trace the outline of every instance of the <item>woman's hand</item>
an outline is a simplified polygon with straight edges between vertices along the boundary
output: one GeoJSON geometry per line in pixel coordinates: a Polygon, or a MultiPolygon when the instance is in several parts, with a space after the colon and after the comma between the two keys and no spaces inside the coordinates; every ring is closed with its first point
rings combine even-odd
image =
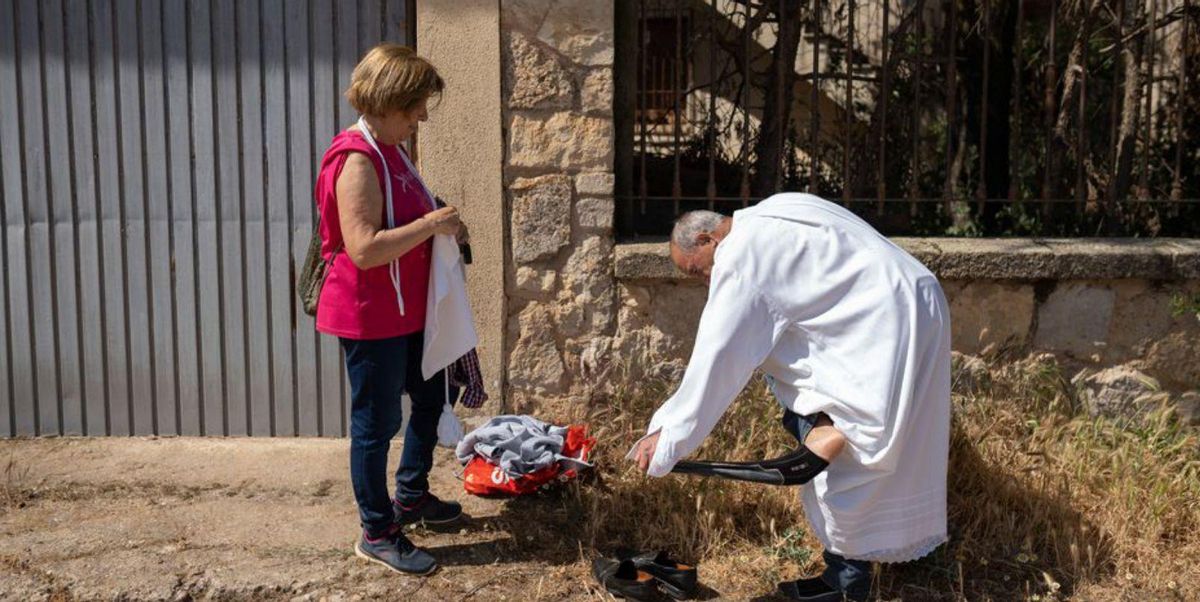
{"type": "Polygon", "coordinates": [[[453,207],[447,206],[435,210],[423,216],[426,221],[427,219],[434,234],[458,235],[463,226],[459,216],[458,210],[453,207]]]}

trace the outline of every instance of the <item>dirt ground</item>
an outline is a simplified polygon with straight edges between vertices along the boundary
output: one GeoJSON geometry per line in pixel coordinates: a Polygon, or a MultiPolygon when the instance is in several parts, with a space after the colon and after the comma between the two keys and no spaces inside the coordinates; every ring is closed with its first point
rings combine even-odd
{"type": "MultiPolygon", "coordinates": [[[[359,530],[347,470],[347,441],[310,439],[208,439],[182,438],[96,439],[61,438],[0,441],[0,464],[5,471],[0,492],[0,599],[9,600],[459,600],[602,600],[588,573],[591,553],[559,529],[525,529],[534,522],[562,523],[554,499],[507,501],[478,499],[463,492],[450,451],[441,449],[431,479],[434,493],[462,501],[471,520],[451,532],[415,531],[410,537],[440,560],[442,570],[427,579],[397,575],[355,558],[351,549],[359,530]]],[[[760,584],[729,584],[705,597],[740,600],[753,597],[760,584]]],[[[398,461],[398,446],[393,445],[392,466],[398,461]]]]}

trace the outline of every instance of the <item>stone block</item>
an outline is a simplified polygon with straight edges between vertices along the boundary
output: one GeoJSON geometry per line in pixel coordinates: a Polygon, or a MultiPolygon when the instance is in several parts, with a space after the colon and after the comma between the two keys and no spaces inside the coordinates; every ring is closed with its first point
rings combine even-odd
{"type": "Polygon", "coordinates": [[[515,293],[520,297],[529,298],[543,298],[553,292],[557,279],[556,271],[550,270],[541,270],[527,266],[519,266],[516,271],[515,293]]]}
{"type": "Polygon", "coordinates": [[[1115,419],[1133,419],[1139,417],[1165,400],[1167,394],[1161,393],[1160,383],[1155,379],[1132,367],[1123,365],[1109,368],[1093,374],[1086,371],[1076,375],[1073,381],[1083,405],[1092,416],[1102,416],[1115,419]]]}
{"type": "Polygon", "coordinates": [[[612,121],[606,118],[590,117],[561,111],[545,118],[514,115],[509,131],[509,158],[511,166],[520,167],[585,170],[611,170],[614,142],[612,121]]]}
{"type": "Polygon", "coordinates": [[[707,298],[707,288],[699,285],[668,283],[649,285],[620,283],[621,306],[615,338],[613,342],[614,354],[625,368],[630,379],[651,378],[674,382],[681,376],[692,348],[699,319],[707,298]]]}
{"type": "Polygon", "coordinates": [[[627,280],[689,280],[688,276],[677,269],[670,258],[669,246],[665,243],[625,243],[617,246],[615,271],[618,279],[627,280]]]}
{"type": "Polygon", "coordinates": [[[1061,283],[1038,308],[1038,323],[1034,343],[1037,348],[1065,353],[1076,358],[1087,358],[1103,350],[1106,345],[1112,319],[1116,296],[1112,288],[1084,282],[1061,283]]]}
{"type": "Polygon", "coordinates": [[[502,22],[506,28],[515,29],[534,36],[580,65],[595,66],[612,64],[614,53],[614,3],[594,0],[505,0],[502,4],[502,22]]]}
{"type": "Polygon", "coordinates": [[[577,175],[575,184],[577,192],[583,196],[613,196],[615,178],[613,173],[609,172],[585,172],[577,175]]]}
{"type": "Polygon", "coordinates": [[[1018,343],[1026,342],[1033,319],[1035,304],[1034,292],[1031,285],[988,282],[962,282],[948,281],[943,284],[951,308],[952,348],[963,353],[977,353],[992,343],[1001,344],[1010,341],[1018,343]]]}
{"type": "Polygon", "coordinates": [[[1174,389],[1200,389],[1200,333],[1194,326],[1180,329],[1151,344],[1146,353],[1144,361],[1145,371],[1158,377],[1174,389]]]}
{"type": "Polygon", "coordinates": [[[509,109],[567,109],[573,105],[575,85],[570,71],[560,64],[555,54],[522,33],[511,31],[505,34],[503,81],[503,92],[509,109]]]}
{"type": "Polygon", "coordinates": [[[1171,312],[1171,290],[1143,280],[1121,280],[1108,283],[1116,295],[1114,309],[1103,356],[1106,361],[1123,362],[1135,357],[1149,344],[1161,339],[1181,326],[1171,312]]]}
{"type": "Polygon", "coordinates": [[[580,198],[575,205],[576,223],[579,228],[586,230],[610,231],[613,226],[615,208],[613,198],[580,198]]]}
{"type": "Polygon", "coordinates": [[[572,179],[565,175],[554,174],[533,178],[520,178],[509,187],[512,198],[512,240],[514,260],[519,263],[529,263],[552,256],[569,243],[572,193],[572,179]]]}
{"type": "Polygon", "coordinates": [[[595,334],[608,330],[614,322],[617,302],[614,280],[612,274],[612,241],[606,237],[592,236],[579,243],[569,257],[561,271],[561,288],[554,312],[560,334],[571,337],[589,333],[595,334]]]}
{"type": "Polygon", "coordinates": [[[941,278],[971,280],[981,279],[1066,280],[1139,278],[1144,279],[1165,279],[1188,278],[1187,258],[1195,251],[1172,240],[1138,239],[1042,239],[1024,238],[1002,239],[951,239],[893,238],[894,242],[906,249],[941,278]]]}
{"type": "Polygon", "coordinates": [[[588,71],[584,77],[581,93],[581,106],[584,113],[603,115],[611,115],[613,111],[614,94],[613,81],[613,73],[611,68],[599,68],[588,71]]]}
{"type": "Polygon", "coordinates": [[[515,388],[528,390],[537,393],[560,393],[566,390],[567,374],[560,353],[555,343],[555,329],[550,310],[546,306],[536,303],[531,303],[520,312],[517,318],[519,336],[509,359],[509,382],[515,388]]]}

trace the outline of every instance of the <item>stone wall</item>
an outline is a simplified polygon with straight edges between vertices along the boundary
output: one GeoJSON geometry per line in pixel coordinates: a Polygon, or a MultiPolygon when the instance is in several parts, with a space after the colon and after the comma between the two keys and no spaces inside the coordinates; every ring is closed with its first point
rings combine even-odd
{"type": "Polygon", "coordinates": [[[593,393],[587,382],[605,372],[616,326],[617,294],[613,271],[613,13],[613,3],[584,0],[501,0],[502,96],[505,143],[504,181],[510,232],[510,257],[506,275],[508,408],[519,409],[539,400],[582,400],[593,393]]]}
{"type": "MultiPolygon", "coordinates": [[[[500,32],[504,147],[503,176],[507,238],[504,291],[494,291],[505,298],[506,411],[523,411],[560,402],[575,404],[603,395],[619,384],[647,378],[678,379],[688,357],[706,289],[674,272],[663,244],[614,245],[614,149],[616,145],[613,121],[614,3],[589,0],[500,0],[500,32]]],[[[1002,347],[1049,351],[1080,365],[1096,367],[1133,362],[1174,390],[1200,387],[1200,317],[1171,314],[1171,297],[1181,293],[1200,295],[1200,244],[1195,241],[1004,241],[911,239],[900,242],[940,276],[952,307],[954,349],[979,354],[1002,347]]]]}
{"type": "MultiPolygon", "coordinates": [[[[899,242],[938,274],[951,306],[953,348],[960,353],[985,355],[1006,349],[1054,353],[1067,367],[1097,369],[1126,364],[1153,377],[1168,391],[1200,390],[1200,315],[1173,311],[1173,299],[1180,297],[1200,298],[1200,241],[1006,241],[907,239],[899,242]]],[[[682,278],[669,263],[664,244],[622,245],[617,256],[618,293],[621,303],[614,346],[635,378],[660,377],[675,380],[686,364],[707,290],[682,278]]]]}

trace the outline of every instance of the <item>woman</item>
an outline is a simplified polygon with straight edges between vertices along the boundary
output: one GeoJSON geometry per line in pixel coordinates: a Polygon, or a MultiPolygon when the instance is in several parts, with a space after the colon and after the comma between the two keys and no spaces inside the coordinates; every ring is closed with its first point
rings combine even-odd
{"type": "Polygon", "coordinates": [[[400,144],[417,132],[418,123],[427,120],[427,100],[443,91],[444,83],[434,67],[407,47],[383,43],[368,52],[354,70],[346,98],[361,116],[357,123],[335,136],[324,156],[316,185],[323,258],[333,257],[319,299],[316,324],[318,331],[338,336],[343,348],[352,397],[350,465],[352,482],[363,531],[355,547],[356,555],[399,572],[427,575],[438,567],[433,557],[411,544],[400,528],[413,522],[448,523],[461,517],[460,504],[442,501],[429,492],[428,478],[437,439],[437,425],[445,400],[457,398],[458,389],[448,386],[443,370],[426,382],[420,369],[433,235],[467,236],[455,207],[437,207],[400,144]],[[395,499],[389,498],[386,473],[389,447],[402,422],[401,395],[407,391],[413,404],[396,481],[395,499]]]}

